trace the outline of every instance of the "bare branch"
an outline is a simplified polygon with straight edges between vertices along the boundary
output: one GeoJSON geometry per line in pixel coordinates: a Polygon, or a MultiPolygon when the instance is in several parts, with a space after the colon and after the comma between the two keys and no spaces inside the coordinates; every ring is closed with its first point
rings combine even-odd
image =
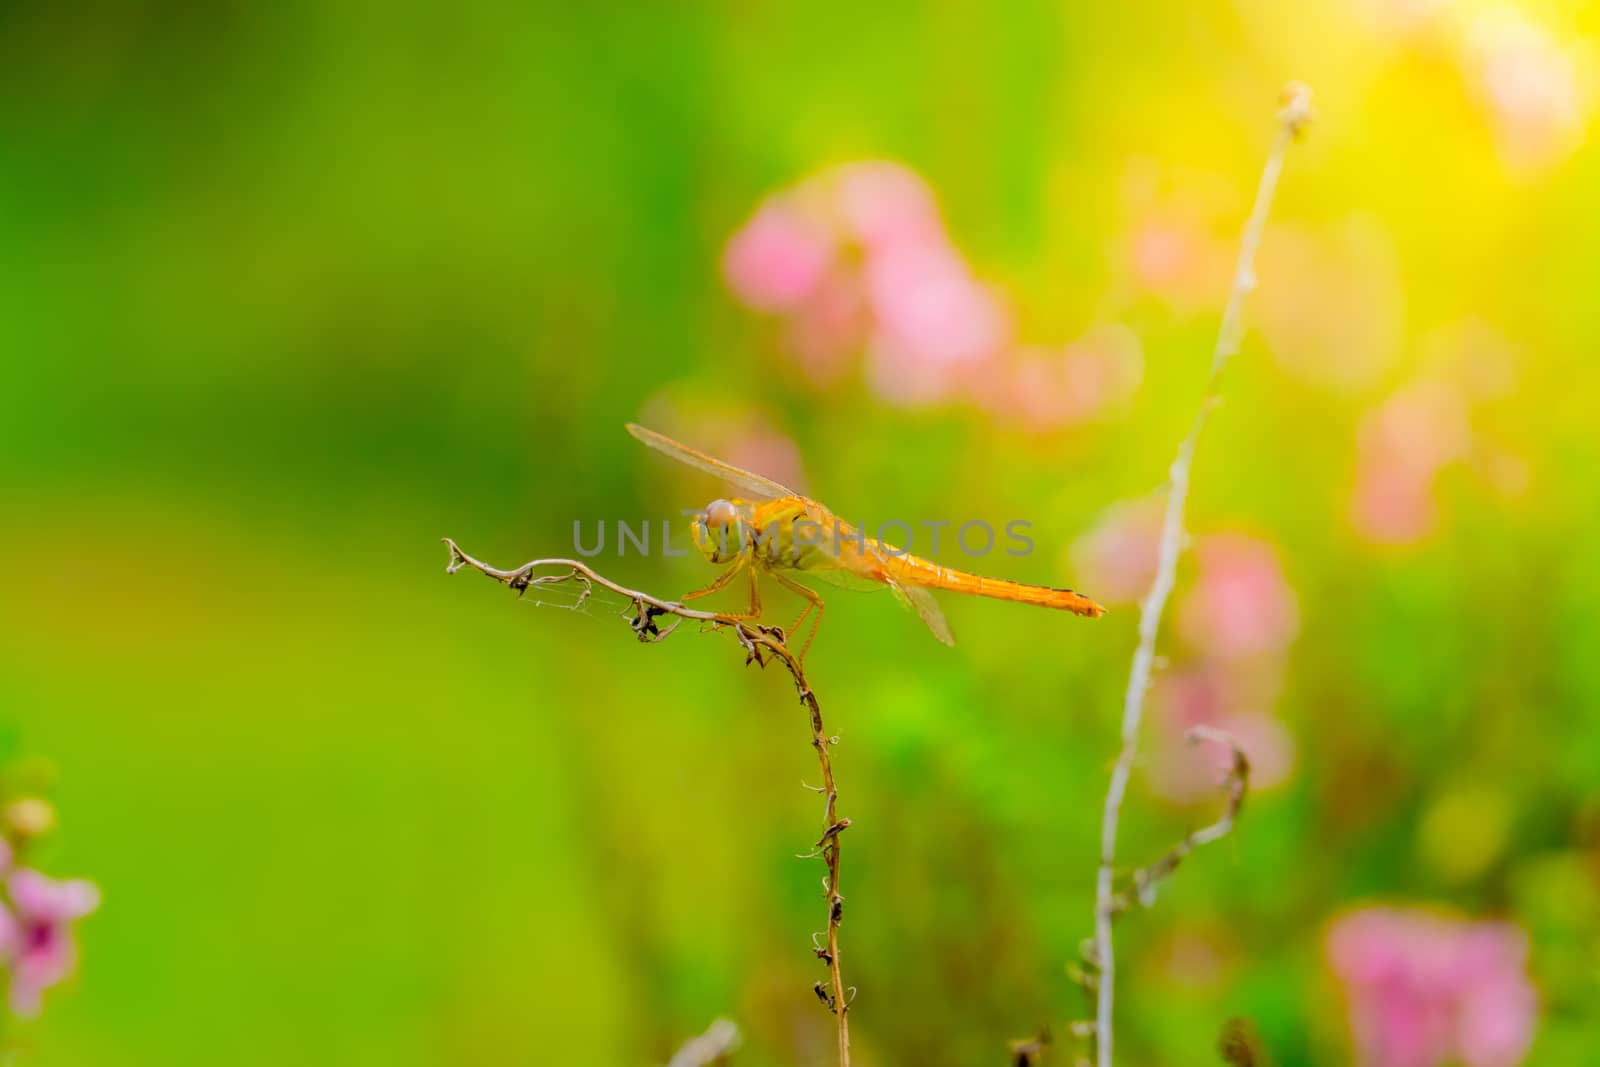
{"type": "Polygon", "coordinates": [[[1193,459],[1201,432],[1220,396],[1220,376],[1241,342],[1243,299],[1255,287],[1254,262],[1287,150],[1310,120],[1309,89],[1293,83],[1287,89],[1279,116],[1279,134],[1263,169],[1253,207],[1244,230],[1232,288],[1219,328],[1204,398],[1170,468],[1155,579],[1140,608],[1139,638],[1124,696],[1120,752],[1113,769],[1104,804],[1096,897],[1094,964],[1098,970],[1095,1037],[1098,1067],[1112,1067],[1115,961],[1112,934],[1116,845],[1121,809],[1137,753],[1138,735],[1155,657],[1156,640],[1165,606],[1175,583],[1177,561],[1184,542],[1184,518],[1193,459]]]}
{"type": "Polygon", "coordinates": [[[1226,836],[1232,828],[1246,797],[1250,767],[1246,754],[1235,738],[1224,730],[1206,726],[1195,726],[1186,731],[1185,737],[1190,743],[1209,742],[1228,745],[1232,762],[1222,784],[1227,796],[1226,809],[1216,821],[1188,834],[1154,863],[1132,872],[1129,887],[1112,898],[1111,909],[1113,915],[1137,906],[1148,907],[1153,906],[1159,883],[1174,872],[1184,859],[1196,849],[1226,836]]]}
{"type": "Polygon", "coordinates": [[[844,987],[840,962],[839,928],[842,922],[844,899],[840,892],[840,838],[851,820],[837,816],[838,795],[829,750],[838,740],[826,733],[818,699],[809,685],[798,657],[788,647],[781,628],[761,625],[728,614],[695,609],[617,584],[580,561],[558,558],[534,560],[512,570],[501,570],[465,554],[451,538],[443,538],[451,553],[447,574],[469,567],[524,594],[529,587],[577,583],[586,594],[597,585],[625,598],[630,604],[630,626],[640,642],[655,643],[666,639],[687,619],[713,630],[729,629],[746,653],[745,663],[765,667],[769,657],[779,660],[792,676],[801,704],[807,709],[823,785],[811,788],[825,795],[824,830],[811,855],[823,857],[828,869],[824,883],[827,905],[826,941],[820,944],[821,933],[813,939],[813,951],[828,969],[828,983],[818,982],[815,988],[818,998],[837,1017],[838,1067],[849,1067],[848,1012],[855,990],[844,987]],[[673,620],[663,627],[660,620],[668,616],[673,620]]]}

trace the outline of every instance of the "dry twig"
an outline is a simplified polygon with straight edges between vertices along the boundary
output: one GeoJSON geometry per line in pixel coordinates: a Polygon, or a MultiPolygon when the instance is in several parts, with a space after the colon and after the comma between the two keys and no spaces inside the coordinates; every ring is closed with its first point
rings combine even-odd
{"type": "Polygon", "coordinates": [[[839,929],[843,914],[843,898],[840,892],[840,837],[851,821],[837,815],[837,791],[829,750],[838,740],[826,733],[818,699],[809,685],[798,657],[788,648],[783,630],[722,613],[695,609],[622,586],[575,559],[538,559],[511,570],[497,569],[464,553],[451,538],[443,538],[451,553],[447,574],[469,567],[524,594],[531,587],[576,583],[580,589],[580,606],[596,585],[624,597],[631,606],[625,616],[639,640],[650,644],[666,639],[687,619],[713,630],[727,629],[734,633],[746,655],[745,663],[765,667],[770,657],[778,661],[790,672],[802,704],[807,709],[823,785],[811,788],[825,795],[825,828],[811,855],[822,856],[828,869],[824,882],[827,904],[826,935],[813,935],[813,951],[828,969],[828,981],[815,983],[816,997],[836,1016],[839,1067],[849,1066],[848,1010],[855,991],[844,987],[840,962],[839,929]],[[668,616],[673,620],[664,626],[660,622],[668,616]]]}
{"type": "Polygon", "coordinates": [[[1197,848],[1215,841],[1229,833],[1243,806],[1247,791],[1250,766],[1245,752],[1234,737],[1221,729],[1205,726],[1195,726],[1186,731],[1185,738],[1191,743],[1207,741],[1226,745],[1230,748],[1231,764],[1222,784],[1227,796],[1226,809],[1215,822],[1189,833],[1154,863],[1134,871],[1130,877],[1128,887],[1112,897],[1110,907],[1114,915],[1138,906],[1149,907],[1153,905],[1159,883],[1174,872],[1183,860],[1197,848]]]}
{"type": "Polygon", "coordinates": [[[1097,971],[1095,1029],[1096,1056],[1099,1067],[1112,1066],[1115,961],[1112,937],[1112,920],[1119,909],[1114,889],[1116,846],[1121,808],[1137,753],[1138,735],[1155,657],[1155,644],[1165,606],[1175,583],[1177,561],[1184,541],[1184,513],[1190,485],[1190,473],[1198,440],[1220,395],[1220,376],[1241,342],[1243,300],[1255,286],[1254,261],[1288,147],[1310,121],[1309,90],[1295,83],[1287,88],[1279,117],[1279,135],[1262,171],[1253,207],[1243,233],[1233,284],[1216,341],[1204,398],[1170,468],[1155,579],[1140,608],[1139,638],[1125,692],[1121,732],[1121,748],[1110,779],[1103,810],[1100,862],[1097,874],[1094,948],[1090,962],[1097,971]]]}

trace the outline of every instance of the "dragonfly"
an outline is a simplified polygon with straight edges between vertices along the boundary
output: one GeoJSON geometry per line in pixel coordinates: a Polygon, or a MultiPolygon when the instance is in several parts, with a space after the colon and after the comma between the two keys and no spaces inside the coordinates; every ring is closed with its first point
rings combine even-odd
{"type": "Polygon", "coordinates": [[[847,589],[888,590],[946,645],[954,645],[953,633],[930,590],[938,590],[1057,609],[1092,618],[1104,614],[1103,606],[1072,590],[990,578],[938,564],[866,535],[818,502],[765,477],[729,464],[645,427],[628,422],[626,430],[645,445],[691,467],[720,478],[744,496],[716,499],[691,517],[691,536],[696,549],[712,563],[728,566],[711,584],[682,596],[684,602],[715,594],[745,574],[749,592],[748,609],[731,617],[743,620],[760,618],[762,612],[758,576],[764,576],[807,601],[802,613],[783,634],[791,638],[810,617],[812,626],[798,656],[802,662],[817,634],[825,607],[822,596],[797,578],[814,579],[847,589]]]}

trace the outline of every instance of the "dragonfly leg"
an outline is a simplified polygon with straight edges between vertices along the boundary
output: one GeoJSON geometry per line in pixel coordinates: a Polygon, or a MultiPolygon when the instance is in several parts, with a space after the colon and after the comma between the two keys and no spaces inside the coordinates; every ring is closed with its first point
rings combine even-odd
{"type": "Polygon", "coordinates": [[[807,652],[819,629],[825,607],[822,597],[813,590],[784,576],[776,571],[770,571],[772,577],[784,587],[806,599],[807,605],[789,632],[791,638],[814,608],[815,614],[806,640],[799,653],[797,658],[802,667],[807,652]]]}
{"type": "Polygon", "coordinates": [[[684,594],[679,601],[683,603],[713,594],[724,588],[746,565],[746,560],[741,558],[706,587],[684,594]]]}
{"type": "Polygon", "coordinates": [[[752,567],[748,572],[749,598],[748,612],[743,618],[755,619],[760,617],[762,609],[756,569],[752,567]]]}
{"type": "Polygon", "coordinates": [[[786,630],[786,634],[792,634],[798,631],[800,627],[816,606],[816,602],[808,599],[805,607],[790,627],[786,630]]]}

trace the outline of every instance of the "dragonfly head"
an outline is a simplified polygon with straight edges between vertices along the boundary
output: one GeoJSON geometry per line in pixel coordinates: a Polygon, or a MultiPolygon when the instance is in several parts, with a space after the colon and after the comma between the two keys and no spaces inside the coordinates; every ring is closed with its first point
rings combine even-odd
{"type": "Polygon", "coordinates": [[[747,517],[735,502],[725,499],[716,499],[693,517],[691,527],[692,538],[697,549],[712,563],[724,562],[740,554],[744,543],[743,525],[747,517]]]}

